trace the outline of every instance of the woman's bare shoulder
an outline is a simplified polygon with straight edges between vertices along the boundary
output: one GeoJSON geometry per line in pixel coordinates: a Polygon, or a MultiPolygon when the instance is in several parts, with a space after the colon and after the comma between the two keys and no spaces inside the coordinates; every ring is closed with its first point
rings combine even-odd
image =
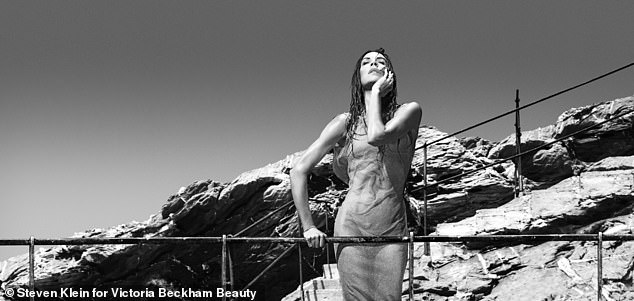
{"type": "Polygon", "coordinates": [[[347,121],[348,117],[347,113],[342,113],[337,115],[331,120],[329,122],[325,127],[322,132],[321,136],[325,138],[325,139],[334,143],[341,139],[341,137],[345,136],[346,126],[347,121]]]}
{"type": "Polygon", "coordinates": [[[342,113],[341,113],[335,116],[335,119],[340,119],[340,121],[348,121],[346,120],[350,117],[350,113],[348,112],[344,112],[342,113]]]}
{"type": "Polygon", "coordinates": [[[396,111],[398,112],[401,111],[407,111],[414,112],[418,111],[418,112],[422,111],[422,109],[419,103],[414,101],[410,101],[412,102],[407,102],[403,103],[398,107],[396,111]]]}
{"type": "Polygon", "coordinates": [[[327,127],[337,129],[338,132],[345,131],[346,125],[349,117],[349,113],[345,112],[346,113],[341,113],[337,115],[328,123],[327,127]]]}
{"type": "Polygon", "coordinates": [[[418,102],[412,101],[413,102],[402,103],[398,108],[395,113],[395,117],[397,115],[401,116],[406,119],[412,121],[407,123],[410,124],[410,131],[415,130],[415,134],[418,132],[418,128],[422,119],[422,108],[418,102]]]}
{"type": "Polygon", "coordinates": [[[336,137],[337,135],[339,139],[337,139],[337,144],[341,144],[343,142],[341,141],[345,139],[345,134],[348,120],[350,116],[350,112],[345,112],[339,114],[335,116],[329,124],[329,128],[330,127],[334,128],[334,132],[336,132],[336,137]]]}
{"type": "Polygon", "coordinates": [[[335,116],[329,123],[329,125],[330,125],[339,126],[337,127],[343,126],[345,129],[345,125],[349,117],[349,113],[345,112],[346,113],[341,113],[335,116]]]}

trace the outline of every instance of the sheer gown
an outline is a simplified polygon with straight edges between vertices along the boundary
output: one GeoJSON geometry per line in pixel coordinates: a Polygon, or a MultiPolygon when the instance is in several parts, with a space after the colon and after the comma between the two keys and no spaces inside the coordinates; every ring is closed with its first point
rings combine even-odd
{"type": "MultiPolygon", "coordinates": [[[[334,231],[334,236],[405,236],[407,231],[406,213],[404,199],[404,189],[414,152],[417,129],[413,129],[394,143],[385,145],[385,149],[382,155],[378,147],[368,144],[365,127],[361,121],[352,143],[344,146],[337,144],[334,149],[333,169],[336,175],[349,185],[349,190],[345,199],[337,214],[334,231]]],[[[335,245],[341,284],[345,300],[401,300],[402,282],[407,259],[407,244],[359,244],[341,243],[335,245]]]]}

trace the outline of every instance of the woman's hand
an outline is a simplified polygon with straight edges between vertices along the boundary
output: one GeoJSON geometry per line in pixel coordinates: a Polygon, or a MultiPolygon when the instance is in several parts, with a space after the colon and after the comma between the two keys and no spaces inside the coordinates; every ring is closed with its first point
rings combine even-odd
{"type": "Polygon", "coordinates": [[[372,88],[372,90],[378,92],[380,97],[384,96],[392,90],[394,80],[393,76],[394,76],[393,72],[389,71],[386,67],[383,71],[384,74],[375,82],[372,88]]]}
{"type": "Polygon", "coordinates": [[[305,238],[307,242],[309,247],[315,248],[322,247],[326,244],[325,243],[326,234],[314,227],[312,227],[305,231],[304,232],[304,238],[305,238]]]}

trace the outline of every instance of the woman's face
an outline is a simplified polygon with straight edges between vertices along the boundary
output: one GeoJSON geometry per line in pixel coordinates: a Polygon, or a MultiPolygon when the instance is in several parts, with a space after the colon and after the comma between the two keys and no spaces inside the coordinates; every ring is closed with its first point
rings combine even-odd
{"type": "Polygon", "coordinates": [[[379,78],[383,76],[386,71],[387,65],[387,59],[381,54],[377,52],[370,52],[365,54],[361,60],[360,69],[360,76],[361,84],[365,87],[370,86],[376,82],[379,78]]]}

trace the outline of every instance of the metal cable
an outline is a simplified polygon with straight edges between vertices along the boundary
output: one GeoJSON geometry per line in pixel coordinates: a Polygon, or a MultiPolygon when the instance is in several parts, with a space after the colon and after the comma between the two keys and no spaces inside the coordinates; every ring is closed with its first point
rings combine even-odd
{"type": "Polygon", "coordinates": [[[254,222],[250,225],[242,230],[233,235],[234,237],[239,236],[243,234],[247,231],[259,224],[263,221],[266,220],[273,215],[277,213],[283,209],[290,207],[291,206],[288,206],[293,204],[293,200],[291,200],[273,211],[272,211],[266,215],[254,222]]]}

